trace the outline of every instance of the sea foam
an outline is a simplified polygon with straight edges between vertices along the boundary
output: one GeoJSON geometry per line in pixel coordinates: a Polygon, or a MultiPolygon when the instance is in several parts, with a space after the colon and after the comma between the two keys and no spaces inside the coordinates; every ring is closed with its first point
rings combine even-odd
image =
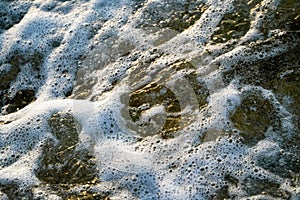
{"type": "Polygon", "coordinates": [[[300,40],[299,31],[285,25],[275,16],[287,4],[276,0],[250,1],[215,0],[209,1],[154,0],[142,1],[127,0],[33,1],[5,1],[0,3],[0,47],[0,91],[1,95],[0,136],[0,199],[188,199],[299,199],[299,114],[297,110],[299,90],[294,90],[299,82],[299,65],[296,61],[300,40]],[[273,59],[279,62],[280,66],[268,66],[273,59]],[[283,88],[286,80],[289,87],[283,88]]]}

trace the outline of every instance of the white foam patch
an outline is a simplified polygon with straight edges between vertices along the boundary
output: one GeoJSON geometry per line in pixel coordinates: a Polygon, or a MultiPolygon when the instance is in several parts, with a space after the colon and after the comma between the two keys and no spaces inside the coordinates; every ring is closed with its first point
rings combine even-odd
{"type": "MultiPolygon", "coordinates": [[[[273,10],[278,6],[278,1],[266,0],[261,2],[263,8],[251,11],[251,26],[247,33],[229,48],[224,44],[213,44],[210,40],[225,15],[234,12],[235,1],[230,0],[192,1],[184,2],[208,7],[203,14],[191,26],[180,32],[169,27],[157,27],[154,22],[158,16],[151,15],[152,19],[145,19],[145,12],[158,9],[165,15],[178,5],[182,6],[183,1],[164,1],[150,0],[145,2],[124,0],[120,1],[97,0],[87,1],[49,1],[35,0],[22,20],[0,34],[0,75],[9,73],[16,64],[20,71],[3,91],[10,99],[20,90],[33,89],[36,100],[25,107],[13,113],[0,116],[0,199],[9,198],[3,185],[15,184],[19,188],[36,186],[32,191],[36,198],[60,199],[59,194],[51,194],[43,190],[45,183],[38,179],[35,171],[40,167],[43,154],[43,146],[47,140],[58,141],[50,127],[49,120],[55,113],[68,113],[73,118],[79,140],[75,150],[88,150],[96,163],[96,176],[102,181],[95,184],[99,191],[103,191],[108,185],[115,189],[109,190],[109,198],[116,199],[204,199],[220,198],[222,192],[234,198],[241,199],[245,197],[254,199],[269,198],[270,194],[266,195],[254,193],[250,198],[243,184],[250,180],[276,184],[283,190],[289,192],[295,200],[299,195],[299,186],[286,186],[287,180],[257,165],[258,156],[273,156],[282,150],[278,141],[282,140],[269,127],[265,134],[268,136],[253,147],[245,146],[238,131],[234,130],[230,117],[236,110],[248,92],[257,92],[275,108],[282,128],[290,139],[295,135],[295,123],[292,114],[288,112],[272,92],[261,87],[240,85],[237,79],[225,84],[221,74],[236,65],[269,59],[285,52],[294,46],[276,38],[281,33],[272,33],[269,40],[261,41],[265,38],[258,32],[263,21],[260,16],[268,15],[266,8],[273,10]],[[129,99],[134,91],[150,83],[151,87],[155,87],[155,81],[169,89],[175,97],[151,106],[148,102],[137,106],[140,113],[136,123],[129,112],[129,99]],[[198,94],[194,91],[193,86],[201,83],[205,86],[203,93],[208,93],[209,97],[203,97],[205,102],[199,107],[198,94]],[[175,133],[164,132],[164,126],[171,121],[167,116],[173,120],[175,133]],[[167,101],[180,106],[180,111],[168,111],[167,101]],[[184,69],[175,69],[176,63],[183,62],[192,65],[184,69]],[[150,129],[151,134],[145,134],[132,124],[150,129]],[[137,26],[144,21],[151,23],[145,27],[137,26]],[[195,83],[189,82],[196,74],[195,83]],[[38,59],[36,67],[32,60],[38,59]],[[72,97],[81,99],[67,98],[70,93],[72,97]]],[[[150,97],[154,99],[167,93],[166,89],[150,97]]],[[[288,71],[278,76],[282,77],[294,72],[288,71]]],[[[83,189],[79,187],[73,191],[79,192],[83,189]]]]}

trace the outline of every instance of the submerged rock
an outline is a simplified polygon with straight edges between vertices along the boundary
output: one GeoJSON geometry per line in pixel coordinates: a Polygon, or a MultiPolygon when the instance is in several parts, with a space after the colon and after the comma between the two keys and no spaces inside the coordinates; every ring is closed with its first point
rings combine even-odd
{"type": "MultiPolygon", "coordinates": [[[[65,194],[62,195],[65,196],[68,194],[66,185],[79,184],[92,184],[98,182],[95,159],[87,149],[78,149],[78,145],[79,139],[77,130],[78,126],[71,115],[67,113],[60,113],[62,112],[52,115],[48,122],[57,141],[48,141],[43,148],[43,155],[36,171],[36,176],[45,184],[47,184],[65,194]]],[[[94,196],[86,194],[85,196],[94,196]]]]}
{"type": "Polygon", "coordinates": [[[276,114],[274,108],[271,103],[260,95],[256,94],[251,94],[245,97],[242,101],[240,106],[236,110],[230,118],[236,128],[241,131],[240,134],[244,139],[244,143],[251,146],[255,145],[256,143],[265,138],[265,133],[269,127],[275,124],[276,114]]]}

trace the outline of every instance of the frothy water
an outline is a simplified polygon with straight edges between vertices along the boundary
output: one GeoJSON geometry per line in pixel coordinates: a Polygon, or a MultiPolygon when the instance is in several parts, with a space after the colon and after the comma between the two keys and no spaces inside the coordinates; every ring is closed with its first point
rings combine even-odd
{"type": "Polygon", "coordinates": [[[23,0],[21,1],[0,1],[0,91],[1,95],[0,136],[0,199],[216,199],[300,199],[300,161],[299,108],[300,4],[293,0],[253,0],[249,1],[219,0],[119,0],[82,0],[78,1],[23,0]]]}

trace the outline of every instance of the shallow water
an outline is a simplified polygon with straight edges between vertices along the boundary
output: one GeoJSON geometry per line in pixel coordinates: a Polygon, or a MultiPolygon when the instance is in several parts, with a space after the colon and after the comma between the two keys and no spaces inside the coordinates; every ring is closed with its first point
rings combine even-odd
{"type": "Polygon", "coordinates": [[[216,199],[300,199],[300,166],[299,103],[300,11],[300,3],[296,0],[252,0],[248,1],[220,0],[120,0],[82,0],[78,1],[46,0],[0,1],[0,4],[0,162],[0,199],[216,199]]]}

